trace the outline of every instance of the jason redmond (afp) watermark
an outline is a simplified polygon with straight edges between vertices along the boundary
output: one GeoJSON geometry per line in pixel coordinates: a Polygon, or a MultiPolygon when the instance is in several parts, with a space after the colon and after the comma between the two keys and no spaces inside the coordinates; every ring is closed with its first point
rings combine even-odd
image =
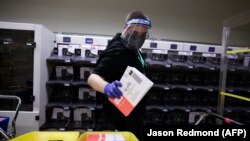
{"type": "Polygon", "coordinates": [[[207,137],[211,136],[212,137],[220,137],[224,138],[229,137],[237,137],[246,138],[246,129],[222,129],[208,130],[210,131],[203,130],[201,131],[193,129],[189,130],[177,129],[175,131],[171,130],[157,130],[149,129],[149,130],[146,134],[146,136],[150,137],[155,136],[192,136],[203,137],[201,136],[207,137]]]}
{"type": "Polygon", "coordinates": [[[219,129],[218,129],[214,131],[196,131],[193,129],[189,131],[186,131],[182,129],[176,129],[175,133],[174,131],[157,131],[150,129],[148,133],[147,132],[147,136],[220,136],[219,133],[219,129]]]}

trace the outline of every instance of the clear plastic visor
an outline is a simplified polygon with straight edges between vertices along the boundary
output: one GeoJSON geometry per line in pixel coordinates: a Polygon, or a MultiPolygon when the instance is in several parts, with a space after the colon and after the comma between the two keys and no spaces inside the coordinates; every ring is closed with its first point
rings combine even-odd
{"type": "Polygon", "coordinates": [[[143,24],[130,24],[129,26],[128,24],[122,33],[122,36],[125,37],[127,37],[128,41],[130,40],[131,36],[138,36],[142,37],[146,39],[151,38],[153,38],[152,30],[151,27],[148,26],[143,24]]]}

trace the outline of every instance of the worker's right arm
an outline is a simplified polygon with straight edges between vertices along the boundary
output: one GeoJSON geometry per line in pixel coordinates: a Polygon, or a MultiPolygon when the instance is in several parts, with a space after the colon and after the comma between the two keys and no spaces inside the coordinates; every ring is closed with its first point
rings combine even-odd
{"type": "Polygon", "coordinates": [[[119,97],[123,94],[122,93],[119,89],[118,87],[120,87],[123,85],[118,81],[117,80],[112,82],[113,83],[109,83],[102,78],[102,77],[97,74],[92,73],[89,77],[88,80],[88,84],[95,90],[99,92],[103,93],[107,96],[113,98],[121,98],[119,97]]]}
{"type": "Polygon", "coordinates": [[[96,74],[92,73],[89,77],[88,80],[88,84],[95,90],[99,92],[104,93],[104,90],[105,86],[109,83],[106,81],[100,76],[96,74]]]}

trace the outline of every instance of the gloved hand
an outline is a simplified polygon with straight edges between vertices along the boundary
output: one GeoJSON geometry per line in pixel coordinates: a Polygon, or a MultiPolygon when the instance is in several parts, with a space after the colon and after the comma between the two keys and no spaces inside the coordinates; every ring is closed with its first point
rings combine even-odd
{"type": "Polygon", "coordinates": [[[104,91],[105,95],[111,98],[120,98],[122,96],[122,92],[120,91],[118,87],[121,87],[122,85],[119,81],[115,80],[117,81],[113,81],[113,82],[106,85],[104,89],[104,91]]]}

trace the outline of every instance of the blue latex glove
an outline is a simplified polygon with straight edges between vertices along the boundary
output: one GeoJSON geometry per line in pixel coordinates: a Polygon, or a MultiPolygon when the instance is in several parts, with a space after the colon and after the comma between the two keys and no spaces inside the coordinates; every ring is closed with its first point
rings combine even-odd
{"type": "Polygon", "coordinates": [[[104,91],[105,95],[111,98],[120,98],[122,96],[122,92],[120,91],[118,87],[121,87],[122,85],[119,81],[115,80],[117,81],[113,81],[113,82],[106,85],[104,89],[104,91]]]}

